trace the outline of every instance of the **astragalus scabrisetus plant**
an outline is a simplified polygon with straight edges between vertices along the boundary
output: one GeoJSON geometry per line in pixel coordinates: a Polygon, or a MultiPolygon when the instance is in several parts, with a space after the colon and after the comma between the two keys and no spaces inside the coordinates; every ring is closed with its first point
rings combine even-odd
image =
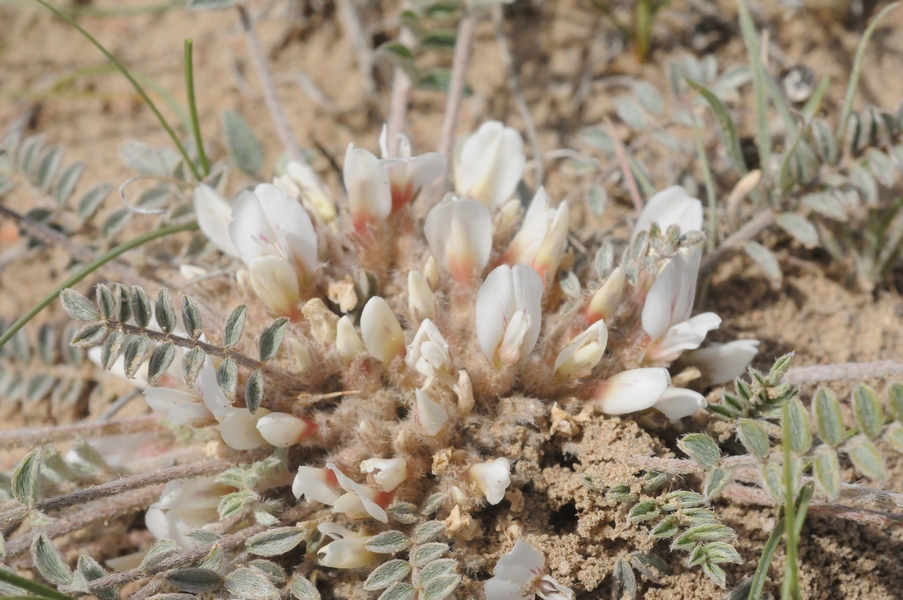
{"type": "MultiPolygon", "coordinates": [[[[755,351],[755,340],[699,348],[720,320],[714,313],[693,314],[702,235],[702,204],[678,186],[663,190],[647,203],[617,265],[600,273],[568,242],[570,210],[540,187],[525,208],[514,194],[525,165],[522,140],[515,130],[489,121],[462,143],[454,164],[455,192],[444,193],[441,180],[448,166],[439,154],[413,155],[408,139],[401,137],[397,155],[390,156],[383,131],[381,159],[364,148],[349,145],[342,170],[347,195],[332,194],[305,164],[291,163],[274,184],[261,184],[230,201],[206,184],[195,188],[194,206],[202,232],[222,254],[247,302],[228,317],[221,347],[203,342],[194,299],[182,298],[182,326],[189,336],[173,337],[177,319],[168,294],[161,293],[155,307],[159,333],[144,320],[138,329],[154,339],[175,340],[187,349],[181,370],[192,387],[147,390],[148,403],[182,428],[215,434],[212,442],[235,450],[275,456],[216,480],[196,479],[168,492],[148,516],[154,535],[186,544],[187,527],[231,529],[279,523],[285,500],[303,510],[302,536],[312,565],[336,569],[373,568],[363,585],[366,590],[388,589],[433,600],[449,596],[464,580],[458,566],[469,544],[492,535],[492,506],[521,503],[531,484],[506,440],[526,418],[549,437],[547,415],[584,421],[644,412],[660,424],[689,417],[706,403],[699,392],[672,385],[671,365],[680,358],[713,381],[744,371],[755,351]],[[243,353],[239,339],[249,313],[272,317],[258,340],[259,361],[243,353]],[[214,483],[234,487],[211,514],[206,499],[214,483]],[[560,286],[563,276],[580,281],[580,290],[560,286]],[[408,550],[409,561],[388,556],[408,550]],[[291,481],[291,495],[277,493],[291,481]]],[[[495,567],[482,563],[488,598],[572,598],[573,591],[543,572],[545,557],[520,539],[495,567]]],[[[108,328],[132,332],[136,329],[110,311],[98,319],[108,328]]],[[[69,292],[66,301],[71,313],[91,316],[85,300],[69,292]]],[[[123,289],[138,308],[147,296],[123,289]]],[[[152,356],[149,380],[162,381],[152,356]]]]}

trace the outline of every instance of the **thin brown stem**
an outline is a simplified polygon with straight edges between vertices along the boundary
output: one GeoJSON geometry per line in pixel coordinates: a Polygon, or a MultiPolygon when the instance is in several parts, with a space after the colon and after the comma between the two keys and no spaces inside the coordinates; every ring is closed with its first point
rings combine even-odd
{"type": "Polygon", "coordinates": [[[526,134],[532,151],[536,177],[535,181],[536,187],[543,185],[544,177],[543,155],[539,143],[536,127],[521,88],[516,66],[510,51],[509,42],[503,28],[503,14],[501,6],[494,6],[492,12],[493,20],[496,27],[496,40],[501,50],[503,66],[508,73],[508,82],[516,105],[523,121],[526,134]]]}
{"type": "Polygon", "coordinates": [[[177,346],[188,349],[199,348],[203,350],[205,354],[222,358],[232,357],[237,364],[252,370],[260,370],[273,381],[291,389],[299,389],[305,387],[305,381],[291,374],[273,369],[266,364],[251,358],[232,349],[226,349],[205,342],[167,333],[142,328],[132,325],[115,321],[106,321],[107,326],[112,329],[119,329],[128,334],[145,336],[159,343],[171,342],[177,346]]]}
{"type": "Polygon", "coordinates": [[[0,432],[0,449],[6,449],[52,443],[69,440],[77,436],[88,438],[119,434],[153,431],[162,431],[160,424],[160,417],[155,415],[149,415],[133,418],[96,422],[86,422],[54,427],[33,428],[10,431],[0,432]]]}
{"type": "Polygon", "coordinates": [[[813,383],[848,380],[860,380],[868,378],[882,378],[903,376],[903,361],[887,360],[881,361],[858,363],[845,363],[809,366],[792,368],[785,374],[783,381],[794,384],[813,383]]]}
{"type": "Polygon", "coordinates": [[[727,238],[712,252],[706,255],[702,260],[700,267],[700,274],[705,275],[709,273],[723,260],[742,248],[746,243],[754,238],[773,223],[776,215],[770,210],[765,210],[747,223],[727,238]]]}
{"type": "Polygon", "coordinates": [[[247,38],[249,52],[261,85],[265,102],[273,120],[279,137],[292,160],[302,161],[303,157],[299,146],[291,131],[286,114],[278,97],[274,81],[269,66],[268,61],[253,27],[253,22],[246,5],[238,2],[237,6],[241,24],[247,38]]]}
{"type": "Polygon", "coordinates": [[[461,18],[458,29],[452,65],[451,78],[441,132],[440,153],[448,159],[451,157],[457,124],[459,110],[465,87],[467,70],[469,65],[474,32],[476,21],[475,15],[466,11],[461,18]]]}
{"type": "Polygon", "coordinates": [[[605,122],[606,128],[613,143],[617,160],[631,196],[635,210],[638,215],[642,213],[644,204],[628,161],[626,151],[623,144],[617,135],[611,122],[606,117],[605,122]]]}
{"type": "MultiPolygon", "coordinates": [[[[403,132],[406,126],[409,97],[413,87],[413,83],[405,70],[399,66],[394,68],[390,110],[387,126],[387,143],[390,156],[397,156],[399,148],[398,134],[403,132]]],[[[408,28],[401,25],[399,36],[399,42],[410,48],[416,43],[416,38],[408,28]]]]}
{"type": "Polygon", "coordinates": [[[373,100],[376,89],[373,73],[373,53],[367,42],[365,31],[354,5],[354,0],[337,0],[337,12],[356,57],[360,80],[363,87],[362,92],[366,103],[373,100]]]}

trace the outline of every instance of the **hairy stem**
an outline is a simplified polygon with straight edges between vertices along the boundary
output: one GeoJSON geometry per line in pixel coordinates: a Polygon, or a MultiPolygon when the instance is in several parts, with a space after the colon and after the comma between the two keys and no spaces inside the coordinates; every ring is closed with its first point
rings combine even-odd
{"type": "Polygon", "coordinates": [[[469,64],[476,19],[472,13],[465,12],[461,18],[457,33],[452,65],[451,78],[441,132],[440,153],[448,159],[450,165],[460,105],[465,87],[466,74],[469,64]]]}
{"type": "Polygon", "coordinates": [[[0,432],[0,449],[6,449],[52,443],[69,440],[77,436],[92,438],[109,435],[144,432],[149,431],[160,431],[160,417],[156,415],[149,415],[134,418],[96,422],[86,422],[54,427],[32,428],[0,432]]]}
{"type": "Polygon", "coordinates": [[[605,122],[607,131],[611,139],[614,146],[616,157],[633,202],[635,211],[638,215],[642,213],[644,204],[643,199],[637,186],[636,180],[631,170],[626,151],[622,142],[615,132],[612,123],[606,118],[605,122]]]}
{"type": "Polygon", "coordinates": [[[253,23],[245,3],[238,3],[237,7],[242,27],[246,35],[250,54],[262,88],[265,102],[273,120],[278,134],[287,152],[292,159],[298,161],[303,161],[303,157],[299,146],[292,133],[283,107],[278,97],[267,59],[263,51],[259,40],[253,28],[253,23]]]}
{"type": "Polygon", "coordinates": [[[859,380],[869,378],[882,378],[903,376],[903,361],[890,360],[859,363],[842,363],[791,368],[784,376],[783,381],[789,383],[797,384],[847,380],[859,380]]]}

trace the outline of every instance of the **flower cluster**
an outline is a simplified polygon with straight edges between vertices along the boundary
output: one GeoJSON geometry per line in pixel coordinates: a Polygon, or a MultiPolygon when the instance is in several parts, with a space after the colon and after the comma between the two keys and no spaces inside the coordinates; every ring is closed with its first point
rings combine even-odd
{"type": "MultiPolygon", "coordinates": [[[[723,382],[743,372],[757,349],[754,339],[699,348],[721,319],[713,313],[692,314],[701,254],[702,204],[678,186],[652,196],[638,219],[621,264],[605,273],[592,272],[567,244],[571,215],[567,202],[554,205],[545,189],[539,187],[525,211],[515,193],[526,163],[520,134],[498,122],[487,122],[463,143],[454,162],[454,190],[436,202],[447,166],[440,154],[412,155],[410,142],[401,135],[398,156],[389,155],[385,129],[380,139],[382,158],[350,144],[342,171],[348,197],[337,203],[309,166],[291,161],[284,175],[240,194],[233,204],[206,184],[195,189],[194,204],[201,230],[222,253],[240,260],[239,288],[257,297],[272,315],[290,318],[287,337],[295,357],[292,367],[309,384],[307,392],[353,390],[345,399],[325,407],[285,399],[292,394],[276,387],[257,411],[234,405],[218,390],[214,365],[208,361],[200,375],[200,394],[159,389],[146,392],[151,408],[167,412],[172,423],[196,427],[217,423],[224,443],[236,449],[303,444],[329,450],[323,463],[299,466],[292,490],[296,498],[371,528],[387,522],[393,502],[415,503],[438,493],[449,534],[469,540],[476,526],[468,516],[485,504],[499,504],[519,481],[513,470],[516,456],[500,456],[490,443],[474,443],[463,432],[483,422],[508,418],[499,412],[501,399],[517,395],[548,401],[576,396],[589,414],[621,415],[654,409],[675,421],[693,414],[706,403],[697,391],[673,386],[669,369],[674,362],[696,367],[712,382],[723,382]],[[565,294],[558,282],[561,268],[583,281],[584,292],[565,294]]],[[[520,539],[500,562],[485,589],[489,598],[571,599],[572,592],[542,572],[544,558],[520,539]]],[[[355,569],[375,559],[365,547],[369,536],[322,518],[318,530],[332,539],[318,550],[320,565],[355,569]]],[[[178,515],[178,498],[159,505],[178,515]]]]}

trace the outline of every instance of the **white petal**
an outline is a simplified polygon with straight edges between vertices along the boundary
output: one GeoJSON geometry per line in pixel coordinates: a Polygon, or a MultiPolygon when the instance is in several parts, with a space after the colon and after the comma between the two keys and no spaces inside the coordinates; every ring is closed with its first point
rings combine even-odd
{"type": "Polygon", "coordinates": [[[476,334],[482,350],[484,354],[491,363],[495,364],[497,351],[503,340],[507,326],[508,320],[517,310],[514,288],[514,283],[511,268],[506,265],[500,265],[488,275],[478,291],[475,307],[475,320],[476,334]]]}
{"type": "Polygon", "coordinates": [[[662,396],[670,383],[670,376],[667,370],[663,368],[641,368],[622,372],[610,378],[600,386],[596,398],[603,413],[614,415],[625,414],[644,410],[653,406],[662,396]]]}
{"type": "Polygon", "coordinates": [[[259,408],[256,414],[252,414],[247,408],[234,408],[220,423],[219,429],[223,440],[229,447],[238,450],[252,450],[258,448],[266,443],[256,426],[258,419],[266,414],[266,409],[259,408]]]}
{"type": "Polygon", "coordinates": [[[507,458],[499,458],[492,461],[476,464],[470,467],[469,472],[471,478],[483,494],[489,504],[496,505],[504,498],[507,488],[510,484],[510,463],[507,458]]]}
{"type": "Polygon", "coordinates": [[[288,447],[298,443],[308,434],[311,427],[307,421],[286,413],[272,412],[260,418],[257,422],[256,426],[261,435],[266,442],[276,447],[288,447]]]}
{"type": "Polygon", "coordinates": [[[298,312],[298,306],[300,302],[299,283],[296,272],[287,260],[274,256],[263,256],[252,260],[248,267],[251,286],[257,296],[275,314],[285,316],[292,316],[298,312]]]}
{"type": "Polygon", "coordinates": [[[653,341],[657,340],[673,326],[690,318],[695,297],[701,251],[693,250],[690,256],[678,252],[661,271],[648,292],[642,313],[642,327],[653,341]]]}
{"type": "Polygon", "coordinates": [[[409,348],[405,359],[408,366],[413,369],[428,377],[435,376],[441,377],[440,373],[446,373],[450,378],[450,368],[451,368],[448,344],[435,325],[430,319],[425,319],[421,324],[409,348]]]}
{"type": "Polygon", "coordinates": [[[543,290],[542,278],[530,267],[525,265],[515,265],[512,270],[516,308],[524,310],[526,315],[530,316],[530,327],[523,340],[522,347],[522,357],[526,357],[533,350],[539,337],[541,326],[541,301],[543,290]]]}
{"type": "Polygon", "coordinates": [[[684,417],[689,416],[706,406],[705,398],[697,392],[688,389],[669,387],[654,406],[654,408],[660,411],[674,423],[684,417]]]}
{"type": "Polygon", "coordinates": [[[361,231],[368,224],[384,220],[392,211],[392,198],[390,182],[388,173],[373,154],[364,149],[354,148],[353,144],[349,144],[346,154],[343,169],[344,180],[348,195],[350,209],[356,230],[361,231]]]}
{"type": "Polygon", "coordinates": [[[493,575],[519,585],[524,585],[533,581],[545,568],[545,556],[531,545],[521,539],[517,539],[512,550],[501,558],[493,570],[493,575]]]}
{"type": "MultiPolygon", "coordinates": [[[[608,320],[613,314],[621,300],[626,280],[626,273],[622,264],[616,268],[609,276],[600,288],[597,290],[585,312],[585,316],[588,322],[592,323],[601,320],[608,320]]],[[[651,322],[649,326],[654,326],[651,322]]]]}
{"type": "Polygon", "coordinates": [[[717,385],[727,383],[744,374],[752,360],[758,352],[759,340],[738,340],[724,344],[712,344],[705,348],[692,351],[683,355],[683,360],[689,364],[697,366],[707,375],[711,383],[717,385]]]}
{"type": "Polygon", "coordinates": [[[263,256],[276,254],[276,233],[272,228],[255,194],[250,191],[244,191],[239,196],[232,210],[232,220],[229,226],[230,237],[243,261],[248,267],[254,259],[263,256]]]}
{"type": "Polygon", "coordinates": [[[559,374],[582,377],[587,376],[590,372],[602,358],[607,344],[608,332],[605,322],[601,320],[593,324],[578,336],[563,350],[557,355],[554,367],[559,374]]]}
{"type": "Polygon", "coordinates": [[[532,600],[536,597],[532,595],[524,596],[521,592],[522,586],[497,577],[493,577],[485,582],[484,589],[486,600],[532,600]]]}
{"type": "Polygon", "coordinates": [[[411,270],[408,274],[408,307],[410,311],[415,319],[426,319],[432,317],[434,306],[434,293],[430,288],[425,278],[419,271],[411,270]]]}
{"type": "Polygon", "coordinates": [[[670,362],[677,359],[684,350],[696,349],[704,340],[708,332],[719,327],[722,319],[714,313],[709,312],[697,315],[670,328],[666,334],[647,351],[647,356],[655,360],[670,362]]]}
{"type": "Polygon", "coordinates": [[[209,477],[175,480],[166,484],[158,502],[153,505],[161,509],[186,511],[191,510],[214,509],[218,506],[222,494],[227,488],[215,482],[215,477],[209,477]]]}
{"type": "Polygon", "coordinates": [[[574,591],[560,583],[549,575],[545,575],[540,580],[537,586],[537,596],[543,600],[572,600],[574,595],[574,591]]]}
{"type": "Polygon", "coordinates": [[[216,371],[211,360],[208,355],[198,377],[198,388],[204,404],[210,412],[218,418],[223,417],[231,410],[231,403],[224,395],[217,382],[216,371]]]}
{"type": "Polygon", "coordinates": [[[419,389],[415,391],[417,415],[422,427],[427,435],[432,437],[438,434],[444,424],[448,419],[447,413],[443,407],[428,397],[426,393],[419,389]]]}
{"type": "Polygon", "coordinates": [[[678,225],[682,233],[694,230],[701,230],[703,225],[703,210],[701,201],[690,196],[684,188],[679,186],[672,186],[655,194],[647,203],[635,226],[631,238],[635,237],[641,231],[648,230],[652,222],[656,222],[664,233],[671,225],[678,225]]]}
{"type": "Polygon", "coordinates": [[[288,196],[283,190],[271,184],[260,184],[255,188],[254,192],[269,223],[276,236],[276,241],[287,259],[291,261],[295,269],[308,275],[312,274],[318,265],[317,237],[310,218],[307,213],[298,201],[288,196]]]}
{"type": "Polygon", "coordinates": [[[410,174],[415,192],[415,196],[425,186],[431,183],[441,176],[444,175],[447,169],[447,161],[442,155],[436,152],[431,152],[412,158],[410,164],[410,174]]]}
{"type": "Polygon", "coordinates": [[[239,253],[229,234],[229,227],[232,217],[232,208],[227,201],[223,198],[212,188],[201,182],[194,190],[193,199],[193,204],[199,227],[204,234],[216,247],[229,256],[239,257],[239,253]]]}
{"type": "Polygon", "coordinates": [[[363,342],[369,353],[387,366],[395,357],[404,352],[405,348],[404,334],[398,321],[388,304],[383,298],[374,295],[367,303],[362,311],[360,323],[363,342]]]}
{"type": "Polygon", "coordinates": [[[474,200],[458,200],[447,194],[442,202],[431,209],[424,224],[424,233],[432,255],[440,265],[451,272],[455,279],[462,283],[468,282],[475,272],[481,272],[488,262],[492,247],[492,221],[488,208],[474,200]]]}
{"type": "Polygon", "coordinates": [[[528,208],[520,229],[509,245],[502,258],[505,263],[511,265],[519,263],[524,264],[531,264],[533,259],[549,228],[554,211],[549,210],[549,197],[544,187],[540,187],[537,191],[528,208]]]}
{"type": "Polygon", "coordinates": [[[339,320],[336,329],[336,349],[340,356],[349,361],[353,359],[365,350],[364,345],[351,320],[347,315],[343,315],[339,320]]]}
{"type": "Polygon", "coordinates": [[[213,423],[215,420],[211,412],[200,402],[193,402],[179,405],[172,408],[168,413],[167,418],[171,424],[179,426],[200,427],[213,423]]]}
{"type": "Polygon", "coordinates": [[[334,541],[319,549],[317,554],[319,565],[327,567],[349,569],[359,568],[367,566],[375,559],[375,555],[364,548],[370,537],[360,537],[334,541]]]}
{"type": "Polygon", "coordinates": [[[292,490],[295,497],[299,499],[304,496],[306,500],[331,505],[342,495],[337,483],[333,486],[327,482],[327,478],[334,478],[332,472],[325,469],[301,466],[293,481],[292,490]]]}
{"type": "Polygon", "coordinates": [[[499,121],[489,121],[484,123],[463,144],[455,169],[456,190],[459,195],[472,197],[489,207],[499,206],[512,196],[522,176],[526,160],[523,149],[523,141],[519,133],[514,129],[505,127],[499,121]]]}
{"type": "Polygon", "coordinates": [[[388,523],[388,516],[384,509],[379,506],[370,498],[372,492],[365,487],[355,482],[347,476],[332,463],[327,463],[326,468],[331,470],[335,475],[342,488],[349,492],[352,492],[358,495],[364,507],[371,517],[384,523],[388,523]]]}
{"type": "Polygon", "coordinates": [[[361,472],[372,473],[375,471],[374,479],[379,486],[386,492],[391,492],[407,478],[407,461],[403,458],[382,459],[376,458],[361,461],[360,466],[361,472]]]}
{"type": "Polygon", "coordinates": [[[144,391],[145,401],[152,410],[159,412],[167,412],[173,408],[183,404],[200,402],[200,398],[195,394],[167,388],[157,387],[155,388],[150,388],[144,391]]]}
{"type": "Polygon", "coordinates": [[[152,533],[157,540],[177,540],[180,536],[175,524],[175,515],[154,506],[152,506],[146,510],[145,519],[145,525],[148,531],[152,533]]]}

